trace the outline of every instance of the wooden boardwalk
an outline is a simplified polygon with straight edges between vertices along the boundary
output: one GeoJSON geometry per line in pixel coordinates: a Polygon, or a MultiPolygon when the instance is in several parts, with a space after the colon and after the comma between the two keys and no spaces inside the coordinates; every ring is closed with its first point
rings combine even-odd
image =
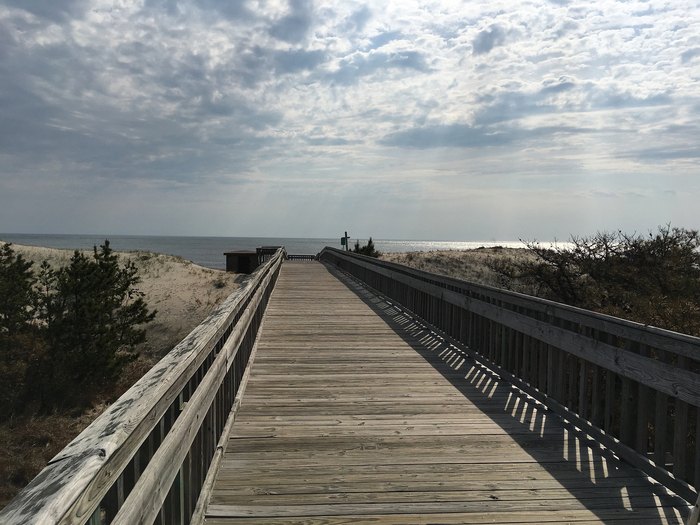
{"type": "Polygon", "coordinates": [[[497,523],[680,523],[687,504],[561,422],[518,391],[443,342],[421,324],[377,298],[352,281],[334,274],[318,262],[284,263],[264,319],[252,370],[207,507],[205,523],[221,525],[244,523],[338,524],[343,523],[414,524],[497,523]]]}

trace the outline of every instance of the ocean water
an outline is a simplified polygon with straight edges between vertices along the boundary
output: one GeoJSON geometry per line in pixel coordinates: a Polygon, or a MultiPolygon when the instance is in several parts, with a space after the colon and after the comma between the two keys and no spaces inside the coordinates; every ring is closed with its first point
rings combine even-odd
{"type": "MultiPolygon", "coordinates": [[[[228,251],[253,250],[260,246],[284,246],[289,254],[316,254],[327,246],[341,248],[340,238],[317,239],[313,238],[220,237],[139,236],[109,235],[18,234],[0,233],[0,240],[18,244],[67,249],[91,249],[109,239],[112,248],[119,251],[148,251],[179,256],[202,266],[218,269],[225,269],[225,258],[223,253],[228,251]]],[[[394,240],[372,239],[380,252],[400,252],[442,250],[452,249],[459,250],[498,246],[523,248],[523,243],[518,241],[445,241],[407,240],[394,240]]],[[[351,247],[357,239],[350,238],[351,247]]],[[[361,244],[365,244],[367,239],[359,239],[361,244]]]]}

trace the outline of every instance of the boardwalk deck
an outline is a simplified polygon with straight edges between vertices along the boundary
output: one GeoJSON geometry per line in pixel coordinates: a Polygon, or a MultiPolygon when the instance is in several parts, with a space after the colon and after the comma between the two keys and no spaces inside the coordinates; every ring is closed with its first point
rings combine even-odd
{"type": "Polygon", "coordinates": [[[220,525],[244,523],[375,523],[379,524],[478,523],[681,523],[687,504],[546,412],[542,407],[446,344],[420,324],[343,276],[338,276],[319,263],[285,263],[265,316],[250,377],[206,510],[206,523],[220,525]]]}

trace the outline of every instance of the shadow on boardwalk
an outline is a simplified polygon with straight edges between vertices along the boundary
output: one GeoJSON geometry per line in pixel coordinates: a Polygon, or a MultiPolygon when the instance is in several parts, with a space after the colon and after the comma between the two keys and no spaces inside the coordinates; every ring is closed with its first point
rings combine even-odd
{"type": "MultiPolygon", "coordinates": [[[[377,314],[410,346],[439,372],[474,405],[509,434],[513,441],[544,468],[556,481],[584,506],[602,520],[630,520],[630,524],[643,522],[651,524],[680,523],[687,517],[688,503],[648,478],[641,472],[619,460],[609,451],[491,371],[470,358],[467,352],[448,343],[425,325],[423,321],[393,305],[353,279],[328,266],[330,271],[377,314]],[[617,477],[617,483],[608,482],[617,477]]],[[[523,478],[522,483],[526,489],[529,480],[523,478]]]]}

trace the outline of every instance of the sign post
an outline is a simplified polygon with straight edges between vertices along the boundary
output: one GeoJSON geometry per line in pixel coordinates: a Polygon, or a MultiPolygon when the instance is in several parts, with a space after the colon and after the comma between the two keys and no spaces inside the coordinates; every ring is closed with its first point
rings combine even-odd
{"type": "Polygon", "coordinates": [[[348,248],[349,243],[348,242],[349,238],[347,232],[347,230],[342,238],[341,236],[341,246],[343,246],[345,247],[345,251],[349,251],[349,246],[348,248]]]}

